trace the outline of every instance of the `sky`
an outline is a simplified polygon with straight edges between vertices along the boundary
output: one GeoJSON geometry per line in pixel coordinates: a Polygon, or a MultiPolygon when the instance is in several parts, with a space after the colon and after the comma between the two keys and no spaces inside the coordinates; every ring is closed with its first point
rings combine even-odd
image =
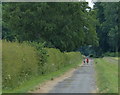
{"type": "Polygon", "coordinates": [[[93,8],[94,2],[93,4],[92,0],[85,0],[87,1],[89,6],[92,8],[93,8]]]}

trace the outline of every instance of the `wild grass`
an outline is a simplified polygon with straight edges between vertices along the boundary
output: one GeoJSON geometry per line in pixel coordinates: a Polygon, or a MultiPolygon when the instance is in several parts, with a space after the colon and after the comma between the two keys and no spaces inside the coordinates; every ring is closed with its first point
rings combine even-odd
{"type": "Polygon", "coordinates": [[[101,58],[97,58],[99,59],[95,59],[95,62],[97,62],[97,64],[95,64],[96,72],[97,81],[97,85],[99,89],[99,93],[118,93],[118,64],[110,63],[107,61],[101,58]]]}
{"type": "MultiPolygon", "coordinates": [[[[73,67],[77,65],[75,64],[81,63],[82,56],[81,56],[80,52],[60,52],[60,50],[53,48],[48,48],[38,49],[33,45],[31,45],[25,42],[24,43],[12,42],[3,41],[2,46],[3,50],[2,51],[2,67],[3,71],[2,75],[3,85],[3,92],[25,92],[34,86],[45,81],[45,80],[49,80],[51,77],[55,77],[63,73],[73,67]]],[[[38,45],[37,47],[39,47],[38,45]]]]}
{"type": "Polygon", "coordinates": [[[15,87],[16,87],[21,84],[26,80],[30,79],[32,77],[37,75],[38,69],[38,57],[36,51],[37,50],[33,47],[29,46],[25,43],[19,44],[21,43],[15,42],[11,42],[3,41],[2,46],[2,70],[3,70],[2,74],[3,86],[2,84],[3,89],[11,89],[15,87]]]}
{"type": "Polygon", "coordinates": [[[118,61],[120,58],[120,57],[111,57],[114,59],[118,61]]]}
{"type": "Polygon", "coordinates": [[[31,79],[25,82],[21,85],[11,90],[3,90],[3,93],[27,93],[29,91],[35,90],[37,86],[49,80],[51,80],[52,77],[53,79],[62,75],[66,72],[70,70],[71,68],[75,68],[78,67],[79,64],[81,64],[81,62],[78,62],[74,64],[71,64],[63,68],[58,70],[59,71],[53,72],[51,72],[47,74],[41,75],[43,76],[38,76],[34,77],[31,79]]]}

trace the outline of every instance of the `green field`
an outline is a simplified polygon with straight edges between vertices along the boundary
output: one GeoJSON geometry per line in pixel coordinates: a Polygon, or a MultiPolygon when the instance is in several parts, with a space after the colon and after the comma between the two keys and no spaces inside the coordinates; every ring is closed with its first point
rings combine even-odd
{"type": "Polygon", "coordinates": [[[98,90],[99,93],[118,93],[118,65],[116,60],[116,63],[111,63],[108,61],[106,61],[110,59],[108,58],[107,60],[103,58],[97,58],[96,60],[95,58],[95,63],[96,75],[98,90]],[[96,63],[97,61],[97,65],[96,63]]]}

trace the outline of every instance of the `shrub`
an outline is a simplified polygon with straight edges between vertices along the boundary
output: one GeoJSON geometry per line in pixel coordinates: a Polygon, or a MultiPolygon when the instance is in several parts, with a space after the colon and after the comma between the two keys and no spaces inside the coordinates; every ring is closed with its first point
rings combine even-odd
{"type": "Polygon", "coordinates": [[[39,75],[44,74],[44,65],[46,64],[47,58],[48,57],[47,52],[44,48],[44,45],[45,43],[32,42],[28,42],[30,45],[35,47],[37,51],[37,55],[39,60],[38,67],[38,73],[39,75]]]}
{"type": "Polygon", "coordinates": [[[2,72],[3,78],[2,76],[3,82],[3,89],[9,90],[17,87],[24,83],[25,81],[29,80],[34,77],[39,76],[43,76],[41,75],[46,74],[57,71],[58,70],[63,68],[68,65],[80,62],[82,57],[80,53],[81,52],[60,52],[60,50],[59,49],[51,48],[44,48],[44,44],[40,43],[32,42],[25,42],[21,43],[15,42],[11,42],[3,41],[3,46],[2,44],[3,51],[2,55],[3,65],[2,63],[3,70],[3,74],[2,72]]]}
{"type": "Polygon", "coordinates": [[[62,68],[71,64],[73,64],[79,62],[80,62],[80,61],[82,57],[80,53],[81,52],[63,52],[65,53],[61,52],[60,51],[59,49],[51,48],[45,48],[47,51],[48,56],[47,61],[44,66],[44,72],[47,73],[56,71],[62,68]]]}
{"type": "Polygon", "coordinates": [[[3,41],[2,46],[3,50],[2,51],[2,57],[3,65],[2,63],[3,73],[3,87],[4,89],[8,89],[13,88],[21,84],[26,80],[30,79],[33,76],[37,75],[38,69],[38,60],[39,62],[38,57],[36,51],[37,50],[33,47],[32,47],[25,43],[19,44],[21,43],[13,42],[9,42],[3,41]]]}

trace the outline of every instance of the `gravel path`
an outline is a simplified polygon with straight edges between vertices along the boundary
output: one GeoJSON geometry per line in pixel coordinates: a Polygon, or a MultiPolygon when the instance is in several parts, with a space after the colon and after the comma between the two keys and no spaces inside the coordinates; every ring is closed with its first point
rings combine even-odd
{"type": "Polygon", "coordinates": [[[90,60],[90,63],[88,65],[86,64],[81,67],[80,67],[76,70],[74,72],[72,76],[68,78],[67,78],[64,80],[56,84],[52,90],[48,92],[51,93],[95,93],[96,91],[97,86],[96,88],[95,77],[95,72],[93,62],[93,60],[90,60]]]}

